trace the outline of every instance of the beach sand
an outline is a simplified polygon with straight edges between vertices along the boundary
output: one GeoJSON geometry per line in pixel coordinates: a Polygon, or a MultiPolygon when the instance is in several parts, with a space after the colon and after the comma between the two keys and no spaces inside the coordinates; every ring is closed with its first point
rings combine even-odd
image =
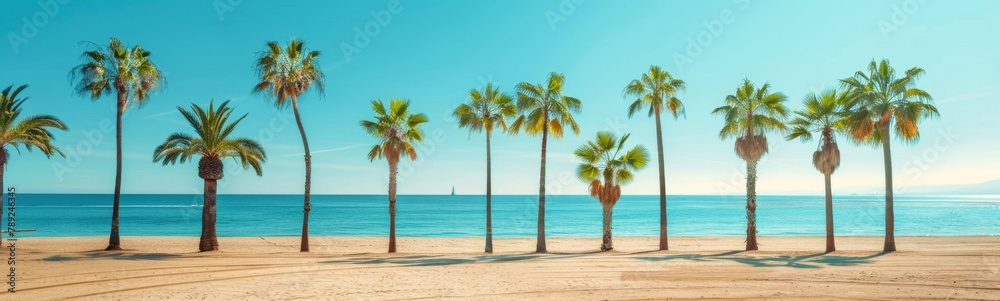
{"type": "Polygon", "coordinates": [[[897,237],[898,252],[882,254],[882,237],[837,237],[838,252],[823,255],[824,237],[760,237],[760,251],[742,252],[743,237],[671,237],[671,251],[656,251],[657,237],[616,237],[614,252],[597,253],[600,238],[549,238],[549,254],[533,254],[535,239],[495,239],[495,254],[482,254],[483,238],[400,238],[398,254],[386,254],[387,238],[378,237],[311,237],[312,253],[298,253],[298,237],[260,237],[220,238],[221,252],[197,253],[198,237],[122,237],[124,251],[105,252],[107,237],[61,238],[28,238],[17,241],[17,293],[0,292],[3,300],[50,300],[54,299],[119,300],[197,299],[204,300],[290,300],[298,299],[361,300],[418,299],[445,300],[505,300],[518,299],[592,300],[716,298],[721,299],[949,299],[1000,300],[1000,237],[897,237]]]}

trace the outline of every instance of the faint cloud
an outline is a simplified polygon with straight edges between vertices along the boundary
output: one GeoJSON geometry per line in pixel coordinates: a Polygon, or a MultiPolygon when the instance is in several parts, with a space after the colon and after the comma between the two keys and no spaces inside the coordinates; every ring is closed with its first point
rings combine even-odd
{"type": "MultiPolygon", "coordinates": [[[[505,157],[526,158],[540,158],[541,155],[540,150],[536,151],[535,150],[529,151],[519,151],[499,150],[495,150],[492,152],[505,157]]],[[[549,161],[553,161],[574,162],[575,158],[572,153],[564,152],[546,152],[546,159],[549,161]]]]}
{"type": "Polygon", "coordinates": [[[163,112],[153,114],[146,116],[149,118],[155,118],[165,116],[176,113],[178,113],[179,112],[175,109],[173,110],[171,110],[163,112]]]}
{"type": "MultiPolygon", "coordinates": [[[[142,160],[152,159],[152,155],[147,156],[140,153],[134,152],[122,152],[123,159],[142,160]]],[[[98,150],[94,150],[90,156],[100,158],[116,158],[117,154],[115,151],[98,150]]]]}
{"type": "MultiPolygon", "coordinates": [[[[353,144],[355,145],[350,145],[342,147],[333,148],[321,150],[313,151],[309,152],[313,155],[321,153],[333,152],[342,151],[346,150],[353,149],[364,146],[360,144],[353,144]]],[[[288,154],[277,156],[275,157],[288,157],[303,156],[305,153],[294,153],[292,154],[288,154]]]]}
{"type": "Polygon", "coordinates": [[[1000,95],[1000,89],[995,89],[991,90],[986,90],[970,92],[953,96],[937,102],[937,104],[945,104],[959,102],[963,101],[976,100],[986,98],[991,98],[1000,95]]]}

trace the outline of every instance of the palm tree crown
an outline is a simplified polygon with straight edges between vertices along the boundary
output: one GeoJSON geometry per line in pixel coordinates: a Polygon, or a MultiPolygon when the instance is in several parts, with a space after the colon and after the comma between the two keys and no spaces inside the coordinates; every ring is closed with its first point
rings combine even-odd
{"type": "MultiPolygon", "coordinates": [[[[246,138],[230,138],[233,129],[247,116],[244,115],[231,122],[228,121],[233,109],[227,106],[230,101],[225,101],[218,108],[214,108],[214,101],[210,103],[207,111],[195,104],[191,104],[191,112],[179,107],[178,111],[182,114],[195,131],[194,136],[182,133],[171,134],[166,141],[154,150],[154,162],[160,162],[164,165],[187,162],[197,155],[207,158],[219,159],[232,158],[238,161],[245,168],[252,168],[258,176],[262,175],[261,165],[266,159],[266,154],[262,146],[252,139],[246,138]]],[[[212,171],[207,172],[199,169],[199,175],[206,179],[217,180],[222,177],[221,168],[216,176],[212,171]]]]}
{"type": "Polygon", "coordinates": [[[72,69],[70,75],[71,81],[76,82],[75,91],[82,96],[86,96],[95,100],[104,95],[108,95],[115,91],[119,93],[122,111],[132,105],[142,105],[149,97],[150,93],[157,91],[166,83],[165,77],[157,67],[150,59],[150,52],[137,45],[129,47],[116,38],[111,38],[108,47],[101,47],[95,44],[96,49],[84,52],[82,56],[83,62],[72,69]]]}
{"type": "Polygon", "coordinates": [[[473,89],[469,91],[469,98],[470,102],[459,105],[454,111],[454,115],[458,118],[460,128],[467,128],[472,132],[480,132],[484,130],[490,132],[499,127],[506,131],[508,128],[507,119],[517,115],[517,108],[513,100],[510,95],[501,92],[491,84],[488,84],[483,91],[473,89]]]}
{"type": "Polygon", "coordinates": [[[743,84],[738,87],[734,95],[728,95],[725,100],[725,105],[715,109],[712,113],[718,115],[723,115],[725,119],[723,127],[719,134],[721,139],[737,138],[735,150],[740,157],[747,161],[756,161],[769,151],[765,134],[772,132],[783,132],[787,130],[784,120],[787,115],[787,109],[784,104],[786,96],[779,92],[774,94],[770,90],[770,85],[766,83],[758,88],[751,82],[745,79],[743,84]]]}
{"type": "Polygon", "coordinates": [[[416,160],[417,152],[414,146],[415,143],[423,142],[423,133],[419,126],[429,120],[423,113],[413,114],[409,111],[410,101],[402,99],[392,99],[387,108],[381,100],[372,100],[371,105],[376,114],[374,120],[361,120],[361,125],[367,133],[381,140],[379,144],[374,145],[367,156],[370,161],[383,158],[395,164],[404,155],[412,160],[416,160]]]}
{"type": "Polygon", "coordinates": [[[888,132],[892,127],[898,138],[906,142],[914,142],[919,139],[918,122],[922,119],[940,116],[938,110],[932,103],[932,98],[926,91],[913,87],[919,77],[925,73],[924,69],[916,67],[909,69],[899,79],[887,59],[877,63],[873,60],[869,65],[867,74],[859,70],[853,77],[840,80],[842,85],[850,90],[850,100],[847,106],[850,113],[848,121],[850,137],[856,142],[877,147],[881,145],[883,137],[891,134],[888,132]]]}
{"type": "Polygon", "coordinates": [[[652,116],[658,111],[668,110],[675,119],[686,113],[683,104],[676,96],[676,94],[686,89],[686,83],[682,80],[674,78],[671,74],[655,65],[650,67],[648,73],[643,74],[640,79],[633,80],[627,86],[624,91],[625,97],[635,97],[636,99],[629,106],[628,111],[629,117],[633,116],[637,112],[648,107],[648,115],[652,116]]]}
{"type": "Polygon", "coordinates": [[[288,106],[290,98],[297,97],[312,88],[316,89],[319,93],[323,94],[325,83],[325,75],[319,66],[318,59],[320,52],[307,49],[302,41],[294,39],[283,49],[279,42],[273,41],[267,43],[267,49],[259,53],[255,63],[255,70],[260,81],[252,90],[257,93],[265,93],[276,97],[276,105],[280,107],[288,106]]]}
{"type": "Polygon", "coordinates": [[[805,108],[794,112],[796,116],[789,124],[791,128],[786,140],[799,139],[804,142],[812,140],[814,132],[821,135],[813,160],[814,167],[822,173],[832,173],[840,166],[840,153],[836,138],[836,132],[843,130],[847,113],[844,109],[848,95],[847,91],[828,90],[818,95],[814,93],[807,95],[804,101],[805,108]]]}
{"type": "Polygon", "coordinates": [[[20,119],[21,106],[29,97],[19,98],[19,94],[29,86],[23,85],[16,88],[9,86],[0,92],[0,169],[6,164],[8,159],[5,146],[11,145],[18,151],[23,145],[29,152],[36,148],[49,158],[54,154],[65,156],[58,148],[52,145],[53,135],[48,128],[52,128],[67,131],[68,127],[59,119],[50,115],[35,115],[20,119]]]}
{"type": "Polygon", "coordinates": [[[577,169],[577,176],[583,181],[590,183],[589,192],[591,196],[599,199],[602,204],[612,206],[616,203],[621,194],[620,186],[632,182],[635,177],[634,172],[645,168],[649,160],[649,154],[643,146],[637,145],[630,149],[625,149],[625,143],[630,135],[626,134],[620,139],[610,132],[599,132],[594,141],[589,141],[575,150],[574,155],[581,161],[577,169]]]}
{"type": "Polygon", "coordinates": [[[512,133],[520,132],[523,127],[524,132],[530,135],[537,135],[547,131],[559,139],[563,136],[563,127],[568,125],[575,134],[579,134],[579,127],[572,114],[581,111],[581,101],[577,98],[561,95],[565,79],[564,75],[552,72],[546,85],[522,82],[517,87],[517,109],[526,115],[519,116],[511,125],[510,129],[512,133]]]}

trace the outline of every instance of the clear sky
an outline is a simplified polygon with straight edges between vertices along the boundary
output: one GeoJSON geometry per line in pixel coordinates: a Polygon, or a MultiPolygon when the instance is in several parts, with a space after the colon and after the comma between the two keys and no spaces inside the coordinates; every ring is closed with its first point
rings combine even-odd
{"type": "MultiPolygon", "coordinates": [[[[663,120],[668,194],[743,194],[743,163],[733,152],[733,141],[718,140],[721,118],[709,114],[745,77],[759,84],[766,82],[789,97],[788,107],[798,110],[806,93],[830,88],[874,59],[888,58],[898,70],[920,65],[927,72],[917,85],[933,94],[943,117],[921,124],[922,140],[916,146],[892,142],[897,185],[903,186],[978,183],[998,178],[1000,145],[996,132],[996,112],[1000,112],[1000,51],[998,1],[795,1],[789,0],[645,1],[522,0],[486,1],[250,1],[110,1],[6,1],[0,22],[5,44],[0,45],[0,86],[28,84],[26,114],[46,113],[61,117],[72,131],[56,133],[56,142],[70,157],[47,159],[38,152],[12,152],[4,183],[25,192],[112,193],[114,182],[114,100],[109,96],[95,102],[73,94],[67,75],[85,49],[80,40],[106,44],[110,36],[145,47],[168,78],[167,88],[125,118],[123,193],[202,193],[196,163],[163,167],[152,162],[152,151],[170,132],[192,132],[175,108],[231,99],[238,114],[249,113],[236,134],[260,139],[269,154],[262,177],[238,170],[230,159],[220,193],[301,193],[303,178],[302,145],[290,110],[275,110],[269,98],[248,93],[255,82],[251,60],[267,41],[302,38],[310,48],[322,51],[321,62],[327,76],[326,95],[306,94],[300,105],[313,156],[313,193],[386,193],[387,163],[366,161],[366,153],[374,142],[357,124],[370,116],[369,99],[410,98],[413,109],[428,114],[427,144],[420,149],[420,159],[401,168],[399,192],[403,194],[446,194],[455,185],[459,194],[485,193],[485,138],[458,128],[449,113],[466,98],[468,90],[493,81],[509,92],[518,82],[541,82],[552,71],[566,74],[565,94],[582,99],[581,135],[549,141],[549,193],[585,194],[585,185],[574,178],[572,150],[601,129],[632,133],[631,142],[644,144],[655,155],[655,122],[641,114],[629,120],[621,89],[656,63],[688,83],[688,90],[679,95],[687,107],[687,118],[663,120]]],[[[816,143],[785,142],[782,136],[770,136],[771,152],[759,168],[758,193],[821,194],[823,177],[809,163],[816,143]]],[[[539,137],[497,135],[493,142],[494,194],[537,194],[540,141],[539,137]]],[[[844,144],[841,168],[833,177],[836,192],[877,191],[884,181],[881,150],[844,144]]],[[[657,194],[656,164],[639,173],[637,181],[623,189],[626,194],[657,194]]]]}

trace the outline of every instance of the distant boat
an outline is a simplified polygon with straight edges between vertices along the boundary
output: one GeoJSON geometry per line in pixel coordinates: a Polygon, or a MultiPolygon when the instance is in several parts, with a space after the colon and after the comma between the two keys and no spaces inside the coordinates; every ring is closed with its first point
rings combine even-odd
{"type": "Polygon", "coordinates": [[[453,186],[451,193],[452,196],[456,195],[455,194],[455,187],[453,186]]]}

